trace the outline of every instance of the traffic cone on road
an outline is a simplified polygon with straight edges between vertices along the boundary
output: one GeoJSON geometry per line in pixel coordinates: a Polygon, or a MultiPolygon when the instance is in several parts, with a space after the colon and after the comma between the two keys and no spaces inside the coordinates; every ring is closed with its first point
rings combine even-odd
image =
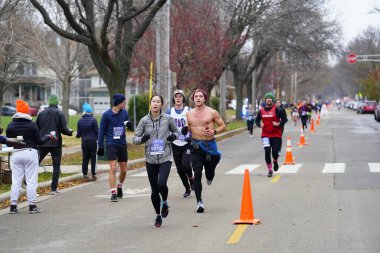
{"type": "Polygon", "coordinates": [[[245,169],[244,179],[243,188],[242,199],[241,208],[240,219],[234,221],[234,224],[250,224],[250,225],[254,224],[256,225],[261,223],[261,220],[257,219],[254,218],[254,214],[252,197],[251,192],[250,181],[249,170],[245,169]]]}
{"type": "Polygon", "coordinates": [[[292,151],[291,140],[289,136],[287,138],[287,142],[286,153],[285,160],[284,164],[287,165],[291,165],[295,164],[294,160],[293,159],[292,151]]]}
{"type": "Polygon", "coordinates": [[[313,133],[315,132],[314,121],[312,117],[311,119],[311,123],[310,132],[313,133]]]}
{"type": "Polygon", "coordinates": [[[320,122],[320,114],[318,114],[316,122],[316,125],[319,126],[320,122]]]}
{"type": "Polygon", "coordinates": [[[308,145],[305,140],[305,137],[303,128],[301,128],[300,139],[300,141],[297,145],[299,146],[308,145]]]}

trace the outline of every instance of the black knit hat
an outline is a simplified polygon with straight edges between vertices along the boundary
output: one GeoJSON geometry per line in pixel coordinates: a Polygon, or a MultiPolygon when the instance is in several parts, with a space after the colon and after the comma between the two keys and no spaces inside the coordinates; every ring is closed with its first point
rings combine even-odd
{"type": "Polygon", "coordinates": [[[121,103],[126,99],[124,95],[120,94],[114,94],[113,96],[114,106],[116,106],[120,104],[121,103]]]}

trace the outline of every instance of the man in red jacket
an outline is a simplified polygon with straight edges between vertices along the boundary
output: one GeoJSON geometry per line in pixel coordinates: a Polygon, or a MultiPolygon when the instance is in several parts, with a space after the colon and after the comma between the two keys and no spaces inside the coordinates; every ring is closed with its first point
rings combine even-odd
{"type": "Polygon", "coordinates": [[[265,152],[265,160],[267,165],[268,171],[268,177],[272,177],[273,171],[277,171],[279,167],[277,158],[278,160],[279,155],[278,153],[281,148],[282,144],[281,135],[282,137],[282,126],[287,122],[287,118],[283,111],[276,107],[273,101],[274,101],[275,97],[272,93],[266,93],[265,96],[265,106],[260,109],[255,121],[256,125],[262,129],[262,142],[265,152]],[[271,153],[273,158],[273,169],[272,171],[271,153]]]}

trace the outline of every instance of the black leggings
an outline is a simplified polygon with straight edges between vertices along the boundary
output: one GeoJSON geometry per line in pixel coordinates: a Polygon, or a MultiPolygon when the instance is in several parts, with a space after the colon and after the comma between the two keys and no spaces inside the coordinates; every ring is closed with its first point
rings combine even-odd
{"type": "Polygon", "coordinates": [[[176,164],[177,172],[186,190],[190,190],[190,188],[189,179],[193,177],[192,169],[190,165],[190,154],[186,154],[188,150],[186,150],[181,153],[178,153],[173,155],[175,164],[176,164]]]}
{"type": "Polygon", "coordinates": [[[279,150],[281,150],[282,143],[282,139],[278,137],[271,137],[270,139],[269,137],[270,145],[269,147],[264,147],[265,153],[265,160],[267,164],[271,164],[271,152],[272,154],[273,160],[277,160],[279,156],[278,154],[279,150]]]}
{"type": "Polygon", "coordinates": [[[160,208],[161,200],[166,201],[168,196],[168,192],[167,181],[169,176],[172,163],[171,161],[166,161],[166,162],[159,164],[154,164],[146,163],[146,167],[149,180],[151,188],[151,199],[152,203],[157,215],[160,214],[160,208]],[[161,194],[161,199],[160,197],[161,194]]]}
{"type": "Polygon", "coordinates": [[[191,147],[191,157],[192,167],[194,171],[194,189],[197,201],[197,202],[202,201],[201,195],[202,191],[202,185],[201,181],[202,177],[202,172],[204,166],[205,169],[205,175],[207,180],[212,181],[215,175],[215,171],[216,167],[220,160],[220,156],[216,155],[209,155],[200,148],[198,149],[191,147]]]}
{"type": "Polygon", "coordinates": [[[254,120],[247,120],[247,128],[251,136],[253,134],[254,122],[254,120]]]}
{"type": "Polygon", "coordinates": [[[303,129],[307,128],[307,124],[308,116],[307,115],[305,116],[301,116],[301,120],[303,129]]]}

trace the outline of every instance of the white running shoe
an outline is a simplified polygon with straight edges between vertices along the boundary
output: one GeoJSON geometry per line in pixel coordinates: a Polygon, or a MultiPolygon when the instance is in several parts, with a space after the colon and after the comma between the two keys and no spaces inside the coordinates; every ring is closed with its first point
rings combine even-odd
{"type": "Polygon", "coordinates": [[[203,213],[204,211],[204,205],[202,201],[199,201],[197,204],[197,208],[196,212],[199,213],[203,213]]]}

